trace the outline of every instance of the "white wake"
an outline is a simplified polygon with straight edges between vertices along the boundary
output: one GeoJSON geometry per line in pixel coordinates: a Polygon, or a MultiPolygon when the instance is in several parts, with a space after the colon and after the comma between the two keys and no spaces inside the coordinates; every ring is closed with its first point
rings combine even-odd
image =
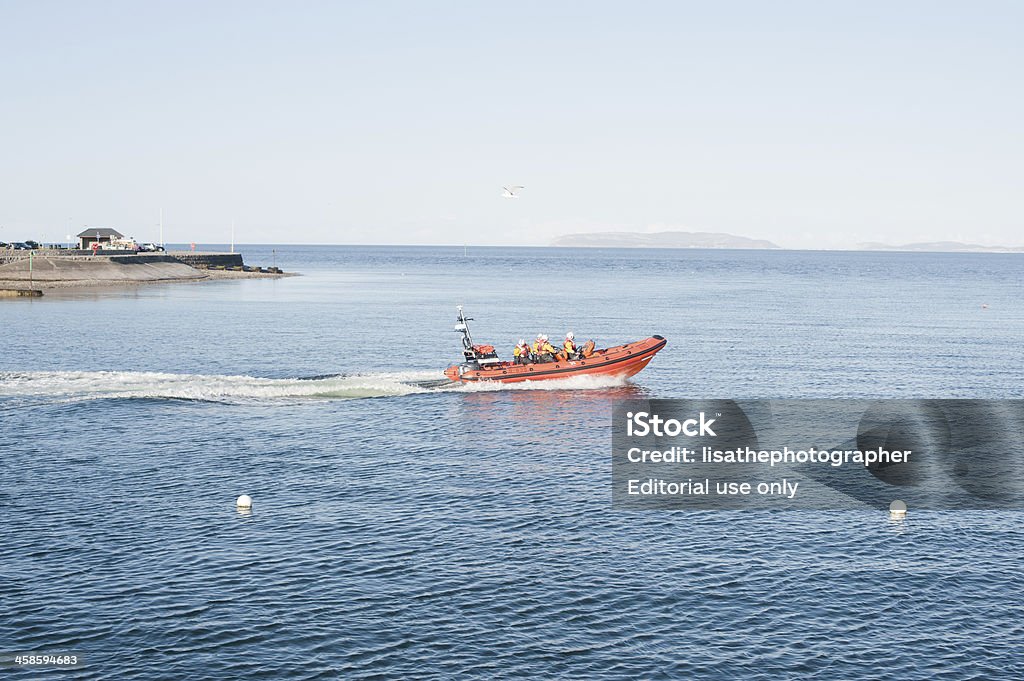
{"type": "Polygon", "coordinates": [[[584,390],[620,387],[628,384],[628,379],[623,376],[580,375],[565,378],[511,383],[504,383],[492,381],[485,381],[461,384],[458,389],[465,392],[520,390],[584,390]]]}
{"type": "Polygon", "coordinates": [[[438,372],[429,372],[335,376],[310,379],[287,378],[283,379],[263,378],[241,375],[216,375],[113,371],[73,372],[36,372],[0,373],[0,397],[42,397],[74,401],[94,399],[144,398],[210,401],[228,401],[294,398],[349,399],[397,396],[426,392],[424,388],[414,382],[443,378],[438,372]]]}
{"type": "Polygon", "coordinates": [[[293,399],[357,399],[401,396],[437,391],[466,392],[517,390],[581,390],[625,386],[626,380],[620,377],[578,376],[563,379],[514,383],[485,382],[475,383],[456,383],[447,380],[441,372],[428,371],[338,375],[310,378],[264,378],[242,375],[192,374],[120,371],[54,371],[50,372],[0,372],[0,397],[25,397],[74,402],[101,399],[173,399],[218,402],[236,402],[293,399]]]}

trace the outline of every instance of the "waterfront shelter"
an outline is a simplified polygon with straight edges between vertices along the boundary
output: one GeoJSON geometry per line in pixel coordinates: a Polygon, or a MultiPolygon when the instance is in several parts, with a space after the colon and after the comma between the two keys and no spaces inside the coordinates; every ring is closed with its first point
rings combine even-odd
{"type": "Polygon", "coordinates": [[[79,242],[79,249],[85,250],[89,250],[92,244],[98,242],[102,249],[104,244],[108,244],[114,239],[120,239],[124,236],[116,230],[109,228],[90,228],[83,231],[77,235],[79,242]]]}

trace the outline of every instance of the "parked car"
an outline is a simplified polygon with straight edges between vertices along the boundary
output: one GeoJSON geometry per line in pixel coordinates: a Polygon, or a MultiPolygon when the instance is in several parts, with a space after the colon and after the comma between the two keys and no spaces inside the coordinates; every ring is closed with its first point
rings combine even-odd
{"type": "Polygon", "coordinates": [[[141,252],[161,252],[165,251],[164,247],[153,243],[144,243],[140,245],[139,250],[141,252]]]}
{"type": "Polygon", "coordinates": [[[142,249],[133,237],[116,237],[118,238],[113,238],[103,247],[107,250],[116,250],[137,252],[142,249]]]}
{"type": "Polygon", "coordinates": [[[24,242],[14,242],[9,245],[15,250],[32,250],[31,246],[24,242]]]}
{"type": "Polygon", "coordinates": [[[26,240],[28,241],[24,242],[26,246],[30,249],[34,250],[40,248],[40,244],[39,243],[34,241],[35,240],[26,240]]]}

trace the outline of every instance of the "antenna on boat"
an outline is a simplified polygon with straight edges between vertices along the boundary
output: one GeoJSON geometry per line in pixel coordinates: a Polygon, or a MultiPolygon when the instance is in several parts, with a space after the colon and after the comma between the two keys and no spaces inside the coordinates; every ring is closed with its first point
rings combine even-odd
{"type": "Polygon", "coordinates": [[[470,350],[473,346],[473,340],[467,322],[473,319],[465,317],[463,313],[463,306],[458,304],[457,308],[458,314],[457,323],[455,326],[454,330],[463,334],[463,345],[465,350],[470,350]]]}

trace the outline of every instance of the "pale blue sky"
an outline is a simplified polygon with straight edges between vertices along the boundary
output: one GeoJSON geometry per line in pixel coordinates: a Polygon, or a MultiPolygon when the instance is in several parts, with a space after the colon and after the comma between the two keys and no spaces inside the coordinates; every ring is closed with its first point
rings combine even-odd
{"type": "Polygon", "coordinates": [[[1016,2],[196,2],[0,1],[0,238],[58,239],[87,225],[116,227],[143,240],[155,239],[158,208],[163,207],[168,241],[227,242],[233,217],[240,242],[544,244],[550,236],[577,231],[680,229],[729,232],[798,247],[841,247],[861,241],[969,240],[992,244],[1024,244],[1024,40],[1024,3],[1016,2]],[[502,184],[525,184],[520,200],[501,199],[502,184]]]}

